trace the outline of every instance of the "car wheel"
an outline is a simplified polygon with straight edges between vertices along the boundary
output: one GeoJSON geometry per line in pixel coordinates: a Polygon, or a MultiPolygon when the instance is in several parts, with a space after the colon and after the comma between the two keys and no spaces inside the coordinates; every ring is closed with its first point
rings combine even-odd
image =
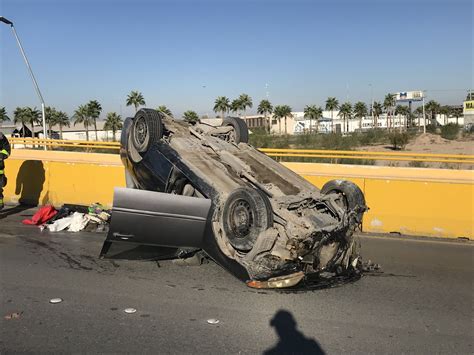
{"type": "Polygon", "coordinates": [[[136,150],[140,153],[145,153],[150,148],[153,143],[162,138],[163,134],[163,128],[161,114],[157,111],[150,109],[140,109],[135,115],[131,131],[131,142],[136,150]]]}
{"type": "Polygon", "coordinates": [[[237,117],[228,117],[223,120],[221,126],[232,126],[233,130],[228,135],[226,140],[230,142],[238,144],[239,143],[248,143],[249,137],[247,123],[246,125],[245,121],[237,117]]]}
{"type": "Polygon", "coordinates": [[[273,212],[270,203],[265,195],[254,189],[250,188],[238,188],[231,193],[227,199],[223,209],[222,220],[224,231],[230,243],[235,249],[246,252],[251,250],[258,236],[264,231],[273,225],[273,212]]]}
{"type": "Polygon", "coordinates": [[[365,198],[363,193],[357,185],[350,181],[344,180],[331,180],[324,185],[321,190],[321,193],[325,194],[329,194],[333,193],[341,195],[341,207],[346,210],[351,210],[357,207],[362,207],[358,213],[358,221],[361,222],[364,213],[366,208],[365,198]]]}

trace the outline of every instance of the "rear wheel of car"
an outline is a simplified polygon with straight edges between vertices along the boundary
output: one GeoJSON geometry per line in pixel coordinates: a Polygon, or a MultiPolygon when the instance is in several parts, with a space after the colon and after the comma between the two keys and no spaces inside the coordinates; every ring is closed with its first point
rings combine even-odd
{"type": "Polygon", "coordinates": [[[251,250],[259,234],[273,225],[273,212],[270,203],[265,195],[254,189],[250,188],[238,188],[229,195],[223,209],[222,220],[224,231],[230,243],[235,249],[246,252],[251,250]]]}
{"type": "Polygon", "coordinates": [[[232,126],[233,130],[228,134],[226,140],[230,142],[238,144],[239,143],[248,143],[249,137],[247,123],[246,125],[245,121],[237,117],[228,117],[223,120],[221,126],[232,126]]]}
{"type": "Polygon", "coordinates": [[[363,193],[357,185],[350,181],[344,180],[331,180],[324,185],[321,190],[321,193],[325,194],[329,194],[334,193],[340,195],[341,207],[347,210],[351,210],[360,207],[358,214],[358,221],[361,222],[366,207],[365,198],[363,193]]]}
{"type": "Polygon", "coordinates": [[[131,130],[131,143],[139,153],[145,153],[150,148],[153,143],[162,138],[163,134],[163,128],[161,115],[158,111],[151,109],[140,109],[135,116],[131,130]]]}

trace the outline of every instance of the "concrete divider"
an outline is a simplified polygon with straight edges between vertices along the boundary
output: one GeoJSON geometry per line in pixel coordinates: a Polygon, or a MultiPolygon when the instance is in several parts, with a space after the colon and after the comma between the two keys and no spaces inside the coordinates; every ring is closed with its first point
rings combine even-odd
{"type": "MultiPolygon", "coordinates": [[[[473,239],[474,235],[473,209],[474,199],[474,170],[451,170],[345,165],[302,163],[283,163],[288,167],[304,177],[316,186],[321,187],[326,182],[333,179],[345,179],[353,181],[364,191],[370,209],[363,220],[363,230],[367,232],[390,233],[451,238],[463,237],[473,239]]],[[[113,186],[125,186],[124,169],[117,154],[106,154],[39,151],[14,149],[11,157],[6,162],[6,174],[9,180],[5,193],[5,199],[8,204],[22,202],[43,204],[50,203],[60,207],[63,203],[88,204],[98,202],[111,207],[113,196],[113,186]]]]}

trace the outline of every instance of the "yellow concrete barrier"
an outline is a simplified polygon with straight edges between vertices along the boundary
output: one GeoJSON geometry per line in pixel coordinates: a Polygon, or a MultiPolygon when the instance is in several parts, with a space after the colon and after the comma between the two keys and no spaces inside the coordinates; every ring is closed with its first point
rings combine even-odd
{"type": "MultiPolygon", "coordinates": [[[[304,163],[283,163],[318,187],[333,179],[344,179],[353,181],[364,191],[369,209],[364,218],[363,227],[364,232],[389,233],[393,232],[410,235],[452,238],[463,237],[474,239],[473,227],[474,181],[474,171],[466,170],[426,169],[304,163]]],[[[111,207],[113,196],[113,186],[125,186],[124,171],[118,155],[104,154],[24,150],[14,150],[10,159],[6,160],[6,174],[9,180],[5,193],[5,199],[8,204],[22,202],[43,204],[50,203],[60,207],[63,203],[88,204],[98,202],[111,207]]]]}

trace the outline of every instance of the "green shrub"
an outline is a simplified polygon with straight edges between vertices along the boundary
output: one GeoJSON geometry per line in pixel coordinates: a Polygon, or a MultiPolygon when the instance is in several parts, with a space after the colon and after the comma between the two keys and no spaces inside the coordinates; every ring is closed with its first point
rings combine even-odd
{"type": "Polygon", "coordinates": [[[441,137],[445,138],[446,139],[452,140],[456,139],[459,132],[459,127],[457,124],[453,123],[449,123],[441,128],[441,137]]]}
{"type": "Polygon", "coordinates": [[[429,124],[427,125],[426,126],[426,132],[429,133],[435,134],[439,133],[437,131],[437,127],[435,125],[429,124]]]}
{"type": "Polygon", "coordinates": [[[424,168],[426,167],[426,164],[424,162],[420,161],[410,161],[408,165],[409,167],[424,168]]]}
{"type": "Polygon", "coordinates": [[[394,150],[400,149],[404,149],[409,140],[409,137],[407,133],[404,133],[394,132],[390,134],[390,142],[392,145],[394,150]]]}

